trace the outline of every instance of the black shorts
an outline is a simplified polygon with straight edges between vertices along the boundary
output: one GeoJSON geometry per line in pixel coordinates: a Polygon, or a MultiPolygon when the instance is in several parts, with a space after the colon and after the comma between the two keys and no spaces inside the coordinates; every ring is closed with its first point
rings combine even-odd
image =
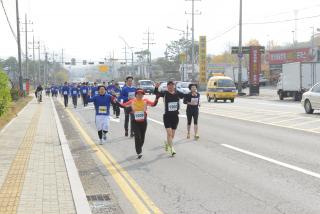
{"type": "Polygon", "coordinates": [[[172,128],[170,129],[176,130],[179,123],[179,119],[178,114],[174,114],[170,115],[168,114],[164,114],[163,116],[163,120],[165,128],[167,129],[168,128],[172,128]]]}
{"type": "Polygon", "coordinates": [[[198,120],[199,112],[198,108],[187,108],[186,112],[187,116],[187,119],[188,125],[191,125],[192,119],[193,117],[194,121],[194,125],[197,125],[198,124],[198,120]]]}

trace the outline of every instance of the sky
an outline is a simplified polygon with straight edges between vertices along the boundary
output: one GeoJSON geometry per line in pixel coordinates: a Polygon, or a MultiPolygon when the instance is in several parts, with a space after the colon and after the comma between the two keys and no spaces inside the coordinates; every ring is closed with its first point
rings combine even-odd
{"type": "MultiPolygon", "coordinates": [[[[52,0],[20,0],[19,6],[21,22],[24,22],[24,15],[28,13],[28,19],[34,23],[28,27],[35,32],[27,34],[31,43],[33,34],[36,41],[41,41],[43,49],[44,45],[48,52],[61,55],[61,50],[64,49],[65,60],[75,57],[79,61],[85,60],[100,61],[105,57],[109,58],[114,53],[115,58],[124,59],[124,46],[123,37],[134,52],[148,48],[145,44],[147,36],[146,32],[150,29],[150,36],[154,44],[150,46],[153,58],[163,56],[168,42],[182,38],[181,32],[168,29],[167,26],[179,29],[186,30],[188,23],[190,31],[191,25],[191,15],[185,14],[191,12],[191,1],[178,0],[52,0]]],[[[195,39],[202,35],[207,36],[208,41],[207,48],[207,54],[218,54],[223,52],[231,46],[237,46],[238,38],[239,0],[204,0],[195,2],[195,9],[202,14],[195,16],[195,39]]],[[[256,23],[294,19],[294,11],[298,10],[297,17],[301,18],[319,15],[319,17],[299,20],[297,24],[297,33],[296,37],[298,41],[308,41],[313,33],[311,27],[320,28],[320,4],[319,0],[243,0],[243,23],[256,23]]],[[[243,38],[244,44],[251,39],[258,39],[261,45],[266,45],[271,39],[280,45],[292,42],[295,28],[295,21],[272,24],[244,24],[243,29],[243,38]]],[[[0,58],[17,55],[17,45],[8,25],[2,8],[0,8],[0,58]]],[[[2,0],[14,29],[16,31],[15,0],[2,0]]],[[[21,39],[23,48],[25,43],[24,32],[21,39]]]]}

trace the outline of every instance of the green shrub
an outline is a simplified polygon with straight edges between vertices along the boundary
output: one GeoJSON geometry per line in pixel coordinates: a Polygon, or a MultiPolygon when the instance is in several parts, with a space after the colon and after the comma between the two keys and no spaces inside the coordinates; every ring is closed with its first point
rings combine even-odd
{"type": "Polygon", "coordinates": [[[0,116],[2,116],[6,112],[11,101],[11,97],[8,78],[6,74],[4,72],[0,71],[0,116]]]}

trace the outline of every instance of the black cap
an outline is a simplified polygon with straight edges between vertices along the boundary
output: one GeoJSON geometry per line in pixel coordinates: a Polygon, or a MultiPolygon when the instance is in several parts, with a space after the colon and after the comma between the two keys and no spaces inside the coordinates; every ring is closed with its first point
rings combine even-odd
{"type": "Polygon", "coordinates": [[[174,81],[168,81],[167,84],[168,85],[172,84],[173,86],[175,84],[174,81]]]}

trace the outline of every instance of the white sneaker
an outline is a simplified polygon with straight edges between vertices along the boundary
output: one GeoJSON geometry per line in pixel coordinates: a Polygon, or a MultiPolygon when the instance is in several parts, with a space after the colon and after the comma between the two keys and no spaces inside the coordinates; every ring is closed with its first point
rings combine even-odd
{"type": "Polygon", "coordinates": [[[106,133],[103,133],[103,137],[102,137],[105,142],[107,140],[106,133]]]}
{"type": "Polygon", "coordinates": [[[100,143],[98,144],[103,145],[103,141],[104,140],[100,139],[100,143]]]}

